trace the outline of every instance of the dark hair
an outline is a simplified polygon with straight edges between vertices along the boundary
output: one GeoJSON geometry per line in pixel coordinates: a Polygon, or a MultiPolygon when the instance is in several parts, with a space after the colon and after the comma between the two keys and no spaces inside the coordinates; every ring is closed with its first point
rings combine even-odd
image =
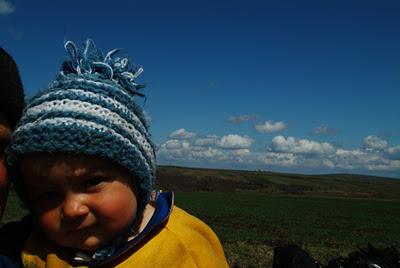
{"type": "Polygon", "coordinates": [[[20,118],[22,111],[24,107],[24,95],[23,86],[20,77],[18,69],[16,64],[12,57],[0,46],[0,112],[4,114],[9,122],[11,129],[13,129],[20,118]]]}

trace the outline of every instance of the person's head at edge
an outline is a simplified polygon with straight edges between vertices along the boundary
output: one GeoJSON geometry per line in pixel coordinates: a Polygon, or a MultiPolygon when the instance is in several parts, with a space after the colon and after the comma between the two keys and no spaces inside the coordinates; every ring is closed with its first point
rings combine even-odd
{"type": "Polygon", "coordinates": [[[24,105],[24,96],[23,87],[17,66],[12,57],[0,46],[0,220],[5,206],[8,186],[7,179],[7,173],[5,163],[4,152],[7,144],[11,137],[12,131],[20,118],[24,105]]]}

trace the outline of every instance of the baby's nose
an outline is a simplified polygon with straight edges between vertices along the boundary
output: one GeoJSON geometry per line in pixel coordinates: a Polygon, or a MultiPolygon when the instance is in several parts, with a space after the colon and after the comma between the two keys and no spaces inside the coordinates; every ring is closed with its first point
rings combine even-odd
{"type": "Polygon", "coordinates": [[[82,194],[71,193],[66,196],[66,197],[63,204],[61,214],[62,212],[62,217],[65,219],[73,219],[80,218],[85,215],[89,213],[89,209],[85,202],[85,199],[82,194]]]}

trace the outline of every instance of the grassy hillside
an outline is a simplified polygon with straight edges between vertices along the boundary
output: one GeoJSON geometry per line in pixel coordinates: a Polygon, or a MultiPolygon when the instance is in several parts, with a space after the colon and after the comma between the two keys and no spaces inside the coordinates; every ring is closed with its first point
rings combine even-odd
{"type": "Polygon", "coordinates": [[[308,175],[255,171],[247,171],[212,169],[188,168],[165,166],[160,166],[157,171],[157,178],[156,183],[159,187],[171,190],[187,192],[200,191],[223,192],[257,191],[257,192],[275,194],[288,194],[318,196],[344,197],[384,199],[400,200],[400,179],[396,179],[361,175],[340,174],[320,175],[308,175]]]}

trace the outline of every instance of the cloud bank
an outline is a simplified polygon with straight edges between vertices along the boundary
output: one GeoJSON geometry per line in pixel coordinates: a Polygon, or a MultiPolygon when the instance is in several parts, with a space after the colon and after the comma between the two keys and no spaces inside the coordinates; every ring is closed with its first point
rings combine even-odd
{"type": "Polygon", "coordinates": [[[234,134],[230,134],[220,137],[216,135],[201,136],[183,129],[179,129],[170,134],[169,139],[159,145],[158,158],[161,162],[174,163],[178,164],[182,161],[187,163],[215,164],[222,163],[234,168],[238,165],[251,169],[256,167],[265,169],[284,168],[313,168],[329,172],[366,171],[400,173],[400,145],[390,147],[386,140],[373,135],[364,137],[361,147],[349,149],[333,145],[329,143],[306,139],[300,139],[290,136],[286,137],[281,135],[273,137],[265,148],[255,148],[255,142],[251,137],[234,134]],[[190,137],[190,139],[182,139],[182,137],[190,137]]]}
{"type": "Polygon", "coordinates": [[[272,139],[271,147],[270,145],[271,151],[284,153],[305,154],[314,154],[321,155],[325,154],[332,153],[334,150],[333,146],[328,143],[324,142],[325,143],[320,143],[315,141],[304,139],[296,139],[292,137],[285,138],[284,136],[277,136],[272,139]]]}

